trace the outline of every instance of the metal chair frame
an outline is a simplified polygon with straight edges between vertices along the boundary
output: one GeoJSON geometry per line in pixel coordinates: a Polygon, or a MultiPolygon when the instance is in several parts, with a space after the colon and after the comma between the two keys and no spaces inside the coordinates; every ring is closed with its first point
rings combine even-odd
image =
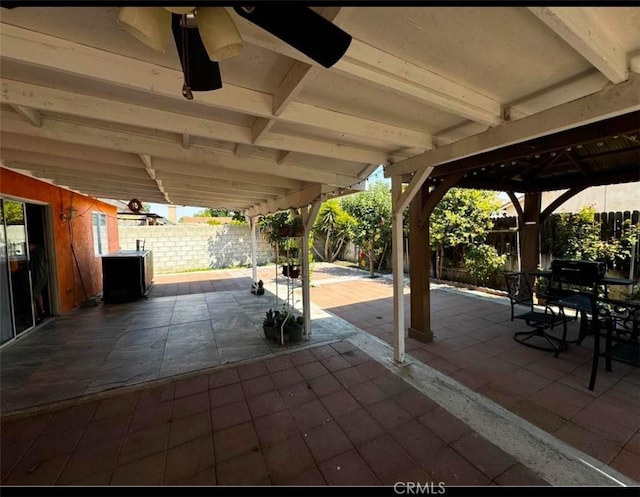
{"type": "Polygon", "coordinates": [[[533,330],[516,332],[513,335],[514,340],[526,346],[540,350],[553,351],[556,358],[566,347],[567,320],[562,309],[557,312],[547,305],[534,304],[533,297],[534,293],[524,272],[504,273],[511,306],[511,322],[515,319],[523,320],[533,330]],[[552,329],[559,324],[564,325],[561,339],[546,332],[552,329]],[[541,345],[528,341],[535,337],[542,338],[549,345],[541,345]],[[516,306],[521,306],[527,308],[525,312],[516,315],[516,306]]]}

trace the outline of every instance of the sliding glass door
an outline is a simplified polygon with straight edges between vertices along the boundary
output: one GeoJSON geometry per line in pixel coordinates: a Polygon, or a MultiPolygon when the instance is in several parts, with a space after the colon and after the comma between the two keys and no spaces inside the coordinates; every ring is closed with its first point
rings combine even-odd
{"type": "Polygon", "coordinates": [[[0,198],[0,344],[4,343],[14,337],[14,332],[10,283],[9,276],[10,272],[7,248],[4,215],[3,200],[0,198]]]}
{"type": "Polygon", "coordinates": [[[2,296],[2,308],[12,310],[12,316],[5,316],[5,311],[2,312],[2,329],[1,334],[3,343],[18,334],[34,326],[35,322],[29,258],[29,250],[25,204],[22,202],[4,199],[0,200],[3,220],[3,237],[4,247],[0,262],[4,266],[3,270],[5,282],[0,281],[0,285],[8,286],[8,292],[3,287],[2,296]],[[7,330],[8,324],[12,319],[14,325],[7,330]]]}

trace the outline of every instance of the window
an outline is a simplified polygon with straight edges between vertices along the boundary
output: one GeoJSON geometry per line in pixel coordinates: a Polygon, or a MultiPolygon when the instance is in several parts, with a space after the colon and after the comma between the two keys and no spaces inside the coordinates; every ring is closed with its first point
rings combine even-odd
{"type": "Polygon", "coordinates": [[[92,212],[92,222],[94,246],[94,252],[95,256],[104,255],[108,253],[108,242],[107,221],[106,214],[99,212],[92,212]]]}

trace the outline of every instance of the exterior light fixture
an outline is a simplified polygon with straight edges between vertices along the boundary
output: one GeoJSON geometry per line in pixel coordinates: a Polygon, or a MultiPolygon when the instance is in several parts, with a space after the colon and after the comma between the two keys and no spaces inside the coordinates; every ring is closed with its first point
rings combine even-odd
{"type": "Polygon", "coordinates": [[[170,14],[172,18],[172,29],[184,76],[184,83],[182,91],[183,96],[189,100],[193,99],[193,91],[208,91],[222,88],[222,82],[218,63],[210,60],[200,36],[198,28],[189,27],[188,15],[170,14]]]}
{"type": "Polygon", "coordinates": [[[163,7],[119,7],[117,22],[122,25],[128,32],[141,42],[155,50],[165,52],[169,43],[171,36],[171,13],[163,7]]]}
{"type": "Polygon", "coordinates": [[[195,7],[184,7],[168,6],[163,8],[174,14],[183,15],[189,14],[195,10],[195,7]]]}
{"type": "Polygon", "coordinates": [[[243,48],[243,41],[236,25],[224,7],[200,7],[195,12],[196,21],[200,36],[209,56],[212,61],[221,61],[237,55],[241,53],[243,48]]]}

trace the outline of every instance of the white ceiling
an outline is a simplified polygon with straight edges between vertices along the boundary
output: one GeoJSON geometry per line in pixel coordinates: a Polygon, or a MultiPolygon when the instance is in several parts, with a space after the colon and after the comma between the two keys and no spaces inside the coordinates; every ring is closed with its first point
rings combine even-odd
{"type": "Polygon", "coordinates": [[[196,92],[193,102],[181,97],[182,75],[176,49],[160,54],[135,39],[116,23],[117,7],[24,7],[0,10],[0,68],[2,87],[0,159],[4,165],[93,196],[207,207],[225,207],[257,214],[307,203],[363,187],[360,183],[380,164],[404,164],[403,175],[418,169],[409,157],[424,157],[424,153],[509,124],[502,118],[521,119],[623,83],[640,70],[640,9],[633,7],[336,7],[316,9],[354,37],[347,54],[330,69],[323,68],[288,45],[230,11],[244,39],[243,53],[220,63],[224,88],[210,92],[196,92]]]}

